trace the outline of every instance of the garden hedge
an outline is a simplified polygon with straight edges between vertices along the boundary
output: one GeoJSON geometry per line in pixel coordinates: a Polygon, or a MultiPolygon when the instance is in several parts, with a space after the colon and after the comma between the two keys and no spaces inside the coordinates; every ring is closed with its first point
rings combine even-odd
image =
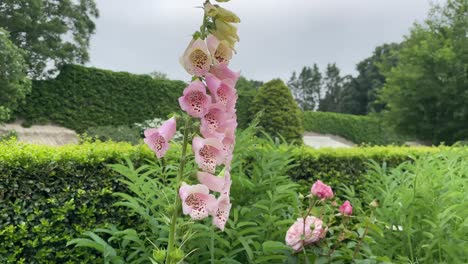
{"type": "MultiPolygon", "coordinates": [[[[138,226],[137,220],[126,213],[123,209],[111,206],[116,200],[111,194],[115,191],[122,191],[122,187],[117,180],[116,174],[105,165],[120,162],[127,157],[137,165],[148,159],[154,159],[153,153],[145,146],[132,146],[127,143],[88,143],[59,147],[30,145],[10,140],[0,144],[0,263],[102,263],[101,259],[93,252],[82,248],[77,249],[65,246],[69,239],[79,237],[82,232],[103,226],[107,223],[115,224],[123,228],[138,226]]],[[[293,151],[297,166],[290,171],[291,177],[296,180],[314,180],[320,178],[336,187],[339,183],[358,184],[367,159],[374,159],[379,162],[387,161],[389,165],[395,165],[423,153],[439,151],[434,148],[374,147],[336,150],[328,149],[315,150],[307,147],[289,147],[279,148],[279,151],[293,151]]],[[[175,160],[178,154],[177,146],[168,153],[167,160],[175,160]]]]}
{"type": "Polygon", "coordinates": [[[328,112],[317,112],[305,111],[303,124],[304,124],[305,131],[336,135],[347,139],[357,144],[385,145],[392,144],[400,144],[404,143],[405,139],[403,136],[399,135],[391,128],[383,124],[378,118],[369,116],[362,116],[328,112]]]}
{"type": "Polygon", "coordinates": [[[34,81],[32,92],[26,99],[26,103],[16,112],[16,117],[23,119],[27,125],[38,123],[52,122],[75,130],[82,133],[89,127],[127,125],[156,118],[166,118],[169,113],[180,111],[176,100],[181,94],[186,85],[181,81],[154,79],[148,75],[136,75],[124,72],[117,72],[74,65],[66,65],[61,70],[59,75],[54,80],[42,80],[34,81]]]}

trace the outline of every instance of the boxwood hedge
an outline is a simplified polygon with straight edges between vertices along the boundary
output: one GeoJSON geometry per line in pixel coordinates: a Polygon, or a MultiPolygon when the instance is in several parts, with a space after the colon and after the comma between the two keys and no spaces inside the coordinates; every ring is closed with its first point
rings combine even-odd
{"type": "Polygon", "coordinates": [[[328,112],[317,112],[305,111],[303,124],[306,131],[335,135],[343,137],[357,144],[385,145],[392,144],[400,144],[404,143],[405,139],[402,135],[398,135],[393,129],[385,125],[375,117],[344,114],[328,112]]]}
{"type": "MultiPolygon", "coordinates": [[[[104,226],[107,222],[125,228],[138,226],[138,221],[121,208],[111,206],[115,201],[112,192],[123,188],[116,179],[116,174],[105,165],[120,162],[125,158],[132,160],[137,166],[147,159],[153,159],[153,153],[145,146],[132,146],[127,143],[88,143],[59,147],[30,145],[10,140],[0,144],[0,263],[103,263],[101,259],[93,252],[82,248],[77,249],[65,246],[70,239],[78,237],[81,232],[104,226]]],[[[334,187],[341,183],[358,184],[368,158],[379,162],[386,161],[392,166],[420,154],[439,150],[432,148],[375,147],[335,150],[327,149],[316,150],[305,147],[289,147],[278,148],[278,151],[294,151],[296,166],[289,173],[294,180],[308,180],[323,179],[334,187]]],[[[178,151],[176,146],[168,153],[167,160],[177,161],[178,151]]]]}
{"type": "Polygon", "coordinates": [[[32,92],[26,99],[26,103],[16,112],[16,117],[25,120],[26,125],[38,123],[52,122],[75,130],[83,133],[88,127],[128,125],[158,117],[163,119],[172,112],[180,111],[176,100],[182,93],[186,83],[179,81],[154,79],[148,75],[137,75],[124,72],[117,72],[74,65],[66,65],[61,70],[59,75],[54,80],[39,80],[33,82],[32,92]]]}

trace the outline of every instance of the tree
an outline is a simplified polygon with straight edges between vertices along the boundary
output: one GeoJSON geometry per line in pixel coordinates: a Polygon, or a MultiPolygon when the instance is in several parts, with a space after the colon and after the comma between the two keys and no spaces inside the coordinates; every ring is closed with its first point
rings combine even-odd
{"type": "Polygon", "coordinates": [[[253,120],[254,116],[250,111],[250,107],[253,103],[255,96],[257,95],[258,89],[262,84],[262,82],[255,81],[246,79],[245,77],[241,76],[238,80],[236,85],[236,89],[238,93],[237,110],[237,119],[239,128],[247,128],[251,121],[253,120]]]}
{"type": "Polygon", "coordinates": [[[325,94],[324,98],[320,100],[319,111],[328,112],[339,112],[340,101],[342,97],[343,83],[343,79],[340,75],[340,71],[334,62],[333,64],[328,64],[327,67],[323,84],[325,94]]]}
{"type": "Polygon", "coordinates": [[[315,63],[313,69],[309,67],[304,67],[298,77],[295,71],[288,83],[288,85],[291,90],[296,101],[301,109],[305,111],[308,110],[314,110],[317,106],[320,99],[321,85],[321,79],[322,77],[318,67],[315,63]]]}
{"type": "Polygon", "coordinates": [[[443,141],[450,143],[468,138],[468,42],[467,38],[468,34],[468,2],[464,0],[450,0],[443,6],[434,6],[428,18],[424,24],[416,24],[412,29],[409,35],[402,44],[399,54],[399,61],[397,66],[387,70],[384,74],[387,81],[380,95],[382,101],[387,104],[384,116],[389,123],[394,125],[401,131],[415,135],[420,139],[429,140],[436,144],[443,141]]]}
{"type": "Polygon", "coordinates": [[[2,0],[0,4],[0,26],[10,32],[10,40],[18,47],[26,51],[26,59],[29,68],[28,71],[29,75],[35,78],[39,78],[46,77],[55,72],[57,68],[64,64],[73,63],[83,64],[89,60],[88,48],[90,36],[95,32],[95,25],[91,18],[98,16],[98,11],[94,0],[65,0],[61,1],[53,0],[2,0]]]}
{"type": "Polygon", "coordinates": [[[272,136],[282,136],[289,142],[302,143],[302,135],[304,130],[302,122],[302,113],[294,99],[288,87],[279,78],[265,83],[259,90],[253,102],[251,109],[251,113],[264,112],[259,121],[259,125],[263,127],[265,131],[272,136]]]}
{"type": "Polygon", "coordinates": [[[11,111],[15,110],[18,105],[31,90],[31,82],[27,77],[26,71],[27,69],[25,61],[23,57],[23,51],[17,47],[9,40],[7,32],[0,28],[0,121],[4,121],[8,119],[11,111]]]}

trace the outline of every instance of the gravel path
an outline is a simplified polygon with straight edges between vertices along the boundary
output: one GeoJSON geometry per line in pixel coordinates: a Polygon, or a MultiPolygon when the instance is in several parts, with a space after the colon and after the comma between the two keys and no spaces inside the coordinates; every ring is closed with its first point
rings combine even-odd
{"type": "Polygon", "coordinates": [[[0,126],[0,136],[8,132],[8,131],[15,130],[18,136],[18,140],[30,143],[57,146],[68,144],[74,144],[78,143],[78,137],[76,133],[72,130],[65,128],[57,126],[51,125],[35,125],[29,128],[25,128],[21,126],[19,122],[7,124],[0,126]]]}
{"type": "Polygon", "coordinates": [[[311,147],[316,148],[348,148],[353,147],[356,145],[354,143],[343,138],[338,136],[331,135],[325,134],[326,135],[310,132],[306,132],[304,135],[303,139],[305,144],[311,147]]]}

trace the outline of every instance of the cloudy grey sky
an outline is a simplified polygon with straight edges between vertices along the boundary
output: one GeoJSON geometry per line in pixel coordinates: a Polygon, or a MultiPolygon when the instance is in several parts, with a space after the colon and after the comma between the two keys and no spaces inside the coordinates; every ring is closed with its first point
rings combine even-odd
{"type": "MultiPolygon", "coordinates": [[[[233,0],[222,5],[235,12],[243,19],[238,29],[241,40],[237,48],[238,52],[231,64],[234,69],[241,70],[243,75],[249,78],[264,81],[279,77],[285,80],[289,79],[293,70],[299,70],[304,66],[309,66],[316,63],[323,69],[328,62],[336,62],[344,74],[355,74],[355,64],[370,55],[376,46],[384,43],[401,41],[415,21],[421,21],[425,18],[430,7],[428,0],[233,0]]],[[[96,22],[98,32],[92,37],[90,53],[92,59],[88,65],[118,71],[126,71],[134,73],[148,73],[155,70],[166,73],[170,78],[185,80],[190,79],[178,63],[178,59],[190,40],[190,36],[201,24],[202,10],[193,7],[201,4],[203,0],[97,0],[100,16],[96,22]]]]}

